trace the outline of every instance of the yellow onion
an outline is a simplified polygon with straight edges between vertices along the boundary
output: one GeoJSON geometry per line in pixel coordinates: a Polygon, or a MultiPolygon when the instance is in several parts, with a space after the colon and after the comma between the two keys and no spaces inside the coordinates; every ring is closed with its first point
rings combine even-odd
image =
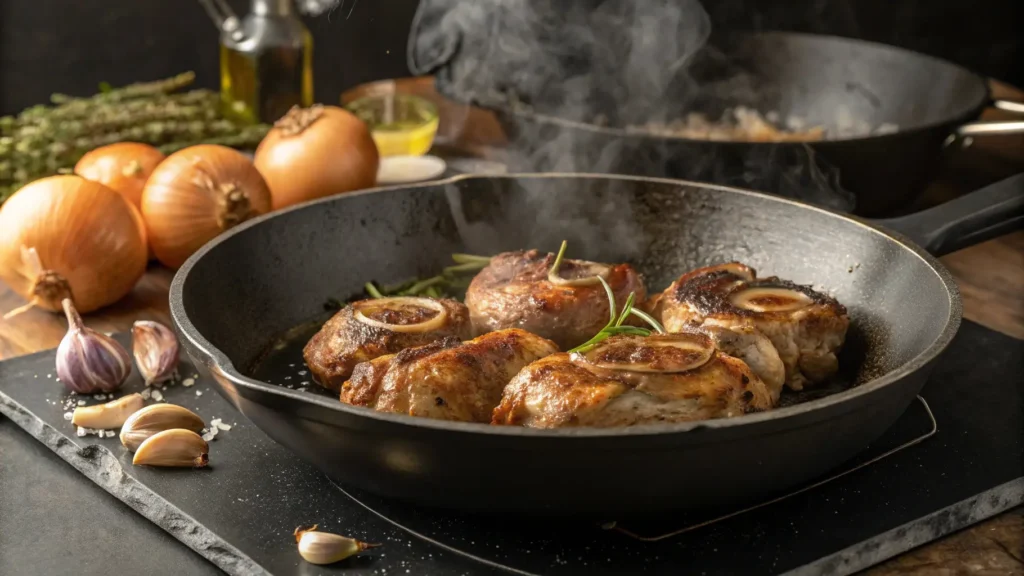
{"type": "Polygon", "coordinates": [[[141,210],[141,198],[146,181],[153,171],[164,160],[165,155],[154,147],[147,144],[131,142],[121,142],[97,148],[87,153],[79,160],[74,169],[75,173],[87,179],[101,183],[121,194],[137,208],[141,210]]]}
{"type": "Polygon", "coordinates": [[[142,200],[142,212],[149,235],[150,244],[157,259],[162,263],[173,268],[180,267],[191,254],[222,232],[254,216],[268,212],[271,204],[270,192],[265,181],[249,159],[236,150],[218,145],[197,145],[176,152],[159,165],[146,183],[142,200]]]}
{"type": "Polygon", "coordinates": [[[9,317],[35,306],[54,311],[62,310],[61,300],[71,297],[77,310],[86,313],[116,302],[128,293],[145,271],[147,259],[146,232],[139,212],[121,195],[101,184],[73,175],[49,177],[30,183],[17,192],[0,207],[0,277],[16,292],[30,303],[9,313],[9,317]]]}
{"type": "Polygon", "coordinates": [[[375,186],[379,160],[378,151],[366,124],[354,115],[338,107],[316,105],[309,108],[294,108],[276,123],[257,148],[255,155],[255,165],[266,180],[272,193],[274,209],[322,197],[375,186]]]}

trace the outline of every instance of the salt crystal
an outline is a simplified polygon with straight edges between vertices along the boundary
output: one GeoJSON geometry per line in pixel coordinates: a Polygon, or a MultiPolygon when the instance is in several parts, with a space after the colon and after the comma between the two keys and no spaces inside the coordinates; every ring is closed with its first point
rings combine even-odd
{"type": "Polygon", "coordinates": [[[195,379],[191,378],[187,378],[182,382],[184,387],[192,387],[195,383],[195,379]]]}
{"type": "Polygon", "coordinates": [[[86,401],[82,400],[79,400],[77,403],[78,406],[84,406],[86,405],[86,401]]]}
{"type": "Polygon", "coordinates": [[[151,394],[153,400],[159,402],[163,402],[164,398],[162,394],[159,390],[154,389],[151,394]]]}
{"type": "Polygon", "coordinates": [[[285,376],[284,378],[285,380],[289,380],[293,377],[289,376],[285,376]]]}
{"type": "Polygon", "coordinates": [[[299,375],[303,375],[307,374],[307,370],[302,370],[298,372],[299,375]]]}
{"type": "Polygon", "coordinates": [[[116,432],[113,430],[105,430],[107,431],[103,431],[104,435],[109,438],[115,436],[116,432]]]}
{"type": "Polygon", "coordinates": [[[219,418],[216,418],[216,417],[211,420],[211,425],[215,427],[219,425],[218,424],[222,422],[223,421],[219,418]]]}
{"type": "Polygon", "coordinates": [[[166,390],[167,388],[167,386],[165,385],[161,387],[161,390],[166,390]]]}
{"type": "Polygon", "coordinates": [[[143,397],[142,398],[147,400],[151,397],[152,391],[151,389],[147,388],[146,388],[139,394],[143,397]]]}
{"type": "Polygon", "coordinates": [[[72,412],[65,412],[64,415],[64,419],[69,421],[72,420],[73,414],[72,412]]]}
{"type": "Polygon", "coordinates": [[[45,376],[48,378],[51,378],[52,376],[53,375],[49,373],[45,376]]]}
{"type": "Polygon", "coordinates": [[[79,437],[84,437],[86,434],[86,429],[83,427],[79,426],[76,430],[76,435],[79,437]]]}
{"type": "Polygon", "coordinates": [[[213,440],[217,434],[218,433],[218,429],[213,427],[210,431],[202,436],[203,440],[208,442],[213,440]]]}
{"type": "Polygon", "coordinates": [[[196,392],[196,396],[200,396],[202,395],[202,391],[197,390],[196,392]]]}

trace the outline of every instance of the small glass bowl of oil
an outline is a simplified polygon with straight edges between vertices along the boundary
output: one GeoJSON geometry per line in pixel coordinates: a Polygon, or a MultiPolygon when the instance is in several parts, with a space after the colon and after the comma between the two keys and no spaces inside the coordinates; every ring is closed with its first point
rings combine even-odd
{"type": "Polygon", "coordinates": [[[410,94],[388,93],[360,98],[344,106],[368,125],[381,156],[423,155],[429,152],[438,129],[439,119],[437,107],[428,100],[410,94]]]}

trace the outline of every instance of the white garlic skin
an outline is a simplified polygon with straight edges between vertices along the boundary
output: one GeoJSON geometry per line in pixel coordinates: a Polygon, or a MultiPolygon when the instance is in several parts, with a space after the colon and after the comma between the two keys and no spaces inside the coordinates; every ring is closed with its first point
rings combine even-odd
{"type": "Polygon", "coordinates": [[[335,534],[317,531],[315,525],[307,529],[297,528],[295,534],[300,555],[303,559],[312,564],[321,565],[331,564],[358,554],[366,549],[379,546],[379,544],[370,544],[335,534]]]}
{"type": "Polygon", "coordinates": [[[170,379],[174,374],[177,368],[179,356],[179,343],[173,331],[159,322],[151,321],[136,321],[132,327],[133,343],[133,354],[137,365],[146,385],[152,385],[170,379]]]}
{"type": "Polygon", "coordinates": [[[81,394],[89,394],[99,392],[113,392],[121,386],[131,372],[131,358],[126,350],[113,338],[86,327],[70,299],[66,299],[62,302],[69,325],[69,329],[59,345],[56,355],[56,369],[59,379],[67,388],[81,394]]]}

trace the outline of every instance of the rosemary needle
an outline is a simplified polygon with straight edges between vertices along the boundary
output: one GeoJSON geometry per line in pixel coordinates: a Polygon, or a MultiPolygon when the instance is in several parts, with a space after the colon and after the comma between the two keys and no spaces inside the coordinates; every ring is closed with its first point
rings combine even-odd
{"type": "Polygon", "coordinates": [[[556,276],[562,262],[565,253],[567,249],[567,241],[563,240],[554,262],[549,272],[549,276],[556,276]]]}

